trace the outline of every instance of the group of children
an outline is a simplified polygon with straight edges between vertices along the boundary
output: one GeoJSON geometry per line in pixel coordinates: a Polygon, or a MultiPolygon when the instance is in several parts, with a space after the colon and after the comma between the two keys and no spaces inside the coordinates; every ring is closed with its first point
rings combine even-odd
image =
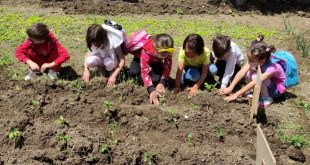
{"type": "MultiPolygon", "coordinates": [[[[232,42],[228,36],[218,35],[213,40],[211,51],[205,46],[203,38],[197,34],[190,34],[185,39],[182,47],[179,52],[176,79],[173,90],[174,93],[178,93],[184,87],[189,90],[189,98],[197,94],[199,90],[203,88],[205,82],[209,84],[214,84],[217,82],[214,78],[217,74],[219,83],[219,89],[218,94],[226,96],[224,100],[231,101],[242,95],[248,98],[252,97],[251,90],[256,84],[256,75],[257,67],[261,65],[262,71],[262,84],[260,102],[260,106],[265,107],[269,105],[273,102],[273,98],[281,96],[289,85],[284,84],[287,80],[286,73],[287,68],[283,68],[279,60],[274,62],[274,47],[266,45],[263,41],[263,36],[260,36],[252,42],[247,52],[248,62],[245,63],[243,53],[236,43],[232,42]],[[238,91],[228,96],[233,90],[245,78],[248,83],[238,91]]],[[[134,56],[129,69],[129,73],[132,78],[141,80],[149,93],[150,102],[159,105],[159,98],[164,93],[172,67],[172,55],[176,51],[173,39],[170,35],[162,33],[150,36],[144,31],[138,31],[127,37],[125,32],[120,25],[112,21],[106,20],[103,25],[93,24],[87,29],[86,40],[88,51],[85,56],[83,79],[87,83],[90,79],[90,68],[97,68],[97,73],[108,73],[108,79],[107,86],[110,87],[114,85],[118,76],[125,64],[125,55],[129,53],[134,56]]],[[[38,73],[42,73],[46,72],[51,79],[57,79],[62,64],[70,58],[69,54],[66,50],[58,41],[45,24],[39,23],[34,23],[27,31],[28,39],[17,48],[16,53],[16,58],[29,65],[29,72],[24,80],[29,80],[38,73]]]]}

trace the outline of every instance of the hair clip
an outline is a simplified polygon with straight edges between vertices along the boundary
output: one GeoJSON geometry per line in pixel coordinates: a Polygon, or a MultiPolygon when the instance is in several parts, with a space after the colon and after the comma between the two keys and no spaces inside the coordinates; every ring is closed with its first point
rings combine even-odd
{"type": "Polygon", "coordinates": [[[174,53],[176,50],[175,48],[156,48],[156,49],[159,53],[164,52],[174,53]]]}

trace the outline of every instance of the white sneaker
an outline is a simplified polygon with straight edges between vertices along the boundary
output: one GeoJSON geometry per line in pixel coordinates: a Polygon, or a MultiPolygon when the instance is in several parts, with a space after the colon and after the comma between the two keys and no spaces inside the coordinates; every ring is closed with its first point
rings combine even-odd
{"type": "Polygon", "coordinates": [[[59,79],[58,78],[58,72],[53,71],[55,70],[50,69],[48,72],[48,77],[53,80],[59,79]]]}
{"type": "Polygon", "coordinates": [[[27,81],[31,80],[36,74],[36,72],[32,71],[30,71],[25,77],[24,79],[27,81]]]}

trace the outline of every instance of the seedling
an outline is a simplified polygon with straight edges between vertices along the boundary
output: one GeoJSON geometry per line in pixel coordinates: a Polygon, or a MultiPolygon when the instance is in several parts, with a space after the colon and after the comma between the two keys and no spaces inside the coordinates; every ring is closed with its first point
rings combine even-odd
{"type": "Polygon", "coordinates": [[[67,126],[69,126],[69,124],[66,119],[62,116],[60,116],[55,122],[55,123],[67,126]]]}
{"type": "Polygon", "coordinates": [[[215,88],[216,90],[216,85],[218,84],[212,84],[204,83],[204,85],[207,91],[210,92],[212,92],[215,88]]]}
{"type": "Polygon", "coordinates": [[[40,105],[40,101],[35,99],[32,99],[31,102],[32,105],[35,106],[39,106],[40,105]]]}
{"type": "Polygon", "coordinates": [[[294,33],[295,27],[294,29],[290,23],[290,20],[287,18],[283,17],[283,20],[286,32],[288,33],[286,34],[290,34],[290,35],[294,33]]]}
{"type": "Polygon", "coordinates": [[[296,97],[298,98],[294,100],[296,101],[294,101],[297,106],[303,108],[305,110],[306,114],[310,116],[310,102],[306,102],[304,98],[305,97],[296,97]]]}
{"type": "Polygon", "coordinates": [[[69,136],[65,134],[67,133],[60,133],[62,134],[58,134],[56,138],[58,140],[56,141],[62,142],[64,146],[62,147],[66,148],[68,143],[69,142],[70,142],[72,138],[69,136]]]}
{"type": "Polygon", "coordinates": [[[176,10],[176,14],[179,15],[183,15],[184,13],[184,12],[181,8],[177,8],[176,10]]]}
{"type": "Polygon", "coordinates": [[[224,135],[221,129],[222,128],[217,127],[216,130],[216,135],[218,138],[220,142],[224,142],[224,135]]]}
{"type": "Polygon", "coordinates": [[[112,103],[109,101],[103,101],[103,105],[106,110],[111,110],[112,108],[112,103]]]}
{"type": "Polygon", "coordinates": [[[190,103],[190,109],[191,111],[196,110],[200,107],[199,106],[192,103],[190,103]]]}
{"type": "Polygon", "coordinates": [[[308,57],[310,55],[309,53],[310,47],[310,43],[307,42],[303,34],[297,34],[296,43],[296,49],[301,51],[303,57],[308,57]]]}
{"type": "Polygon", "coordinates": [[[23,136],[22,138],[21,133],[19,129],[20,128],[13,128],[10,132],[9,130],[8,136],[9,140],[13,140],[14,142],[14,147],[17,148],[17,147],[21,148],[23,144],[23,136]]]}
{"type": "Polygon", "coordinates": [[[170,109],[167,110],[168,115],[167,120],[169,123],[176,123],[180,116],[177,112],[174,111],[176,110],[170,109]]]}
{"type": "Polygon", "coordinates": [[[167,100],[164,94],[163,96],[159,98],[159,100],[160,104],[165,106],[167,104],[167,100]]]}
{"type": "Polygon", "coordinates": [[[143,160],[145,163],[146,161],[148,165],[152,165],[153,162],[157,162],[155,161],[156,159],[156,153],[154,151],[151,150],[147,151],[145,154],[144,152],[143,160]]]}
{"type": "Polygon", "coordinates": [[[193,135],[194,134],[191,133],[187,134],[187,140],[191,145],[193,140],[193,135]]]}
{"type": "Polygon", "coordinates": [[[121,103],[125,101],[125,98],[123,93],[119,91],[117,92],[116,93],[118,97],[119,102],[121,103]]]}
{"type": "Polygon", "coordinates": [[[80,93],[81,93],[83,89],[83,85],[81,80],[74,80],[76,81],[72,81],[70,85],[71,85],[71,87],[75,92],[80,93]]]}
{"type": "Polygon", "coordinates": [[[107,144],[102,144],[100,148],[100,153],[104,154],[108,154],[111,150],[111,147],[107,144]]]}

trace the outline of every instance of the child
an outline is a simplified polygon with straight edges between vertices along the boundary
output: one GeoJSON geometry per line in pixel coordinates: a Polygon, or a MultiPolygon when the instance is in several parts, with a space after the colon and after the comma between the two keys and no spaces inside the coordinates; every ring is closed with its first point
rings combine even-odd
{"type": "Polygon", "coordinates": [[[214,38],[212,46],[213,51],[211,56],[210,59],[211,63],[209,67],[210,73],[212,75],[217,75],[219,76],[220,88],[226,88],[229,84],[231,79],[233,79],[235,75],[241,68],[244,62],[242,51],[240,49],[235,43],[231,41],[230,37],[221,35],[219,35],[214,38]]]}
{"type": "Polygon", "coordinates": [[[180,90],[181,80],[183,83],[183,85],[188,86],[186,85],[192,86],[189,88],[190,92],[188,96],[189,98],[197,94],[200,87],[206,79],[208,72],[209,57],[210,51],[208,48],[204,47],[204,43],[203,39],[200,35],[196,34],[191,34],[186,37],[186,38],[183,43],[183,50],[180,51],[178,59],[179,62],[177,71],[176,76],[176,81],[175,88],[172,90],[177,94],[180,90]]]}
{"type": "Polygon", "coordinates": [[[102,26],[97,24],[93,24],[88,28],[86,38],[87,46],[89,50],[85,55],[85,59],[83,79],[86,82],[88,82],[90,78],[90,68],[97,67],[97,71],[103,71],[104,69],[109,72],[110,76],[109,75],[107,86],[111,87],[115,84],[116,78],[125,64],[125,60],[122,52],[121,45],[124,40],[124,34],[121,30],[116,29],[111,26],[103,24],[102,26]]]}
{"type": "Polygon", "coordinates": [[[172,63],[172,55],[175,51],[174,44],[172,37],[167,34],[157,34],[159,35],[152,36],[148,39],[146,41],[139,54],[140,55],[136,54],[135,57],[131,63],[130,68],[130,73],[132,77],[136,77],[141,74],[142,79],[144,83],[144,85],[147,89],[150,98],[150,102],[158,105],[159,103],[158,99],[161,95],[160,94],[165,92],[165,83],[169,76],[171,71],[172,63]],[[155,89],[154,84],[157,84],[155,89]]]}
{"type": "Polygon", "coordinates": [[[51,33],[46,25],[42,23],[36,23],[27,29],[28,39],[18,46],[15,54],[16,58],[20,60],[20,61],[29,65],[30,72],[26,75],[25,79],[26,81],[31,80],[33,76],[40,72],[44,72],[48,70],[48,76],[53,80],[58,78],[58,74],[61,69],[61,64],[68,60],[70,57],[67,51],[58,41],[55,36],[51,33]]]}
{"type": "Polygon", "coordinates": [[[273,102],[273,98],[281,96],[286,90],[286,87],[284,86],[284,82],[286,78],[286,75],[282,67],[279,63],[271,63],[271,56],[274,51],[274,46],[268,46],[263,42],[263,36],[259,36],[257,40],[253,41],[248,51],[248,61],[237,74],[233,81],[228,88],[225,88],[220,91],[221,94],[226,94],[230,93],[238,82],[246,75],[246,79],[250,82],[240,90],[230,96],[229,96],[224,99],[228,101],[235,100],[239,96],[243,94],[252,95],[248,91],[254,87],[256,83],[256,70],[258,65],[261,66],[262,71],[262,75],[261,79],[262,79],[261,91],[260,104],[259,102],[260,107],[265,108],[273,102]]]}

